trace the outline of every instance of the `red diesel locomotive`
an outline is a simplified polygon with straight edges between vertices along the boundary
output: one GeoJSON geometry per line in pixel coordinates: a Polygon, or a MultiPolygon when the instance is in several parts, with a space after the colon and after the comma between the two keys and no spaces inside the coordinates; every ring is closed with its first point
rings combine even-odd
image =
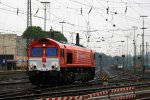
{"type": "Polygon", "coordinates": [[[36,40],[30,43],[28,50],[29,68],[29,78],[30,82],[37,86],[42,85],[55,83],[57,82],[58,84],[67,83],[72,83],[75,81],[88,81],[93,79],[95,75],[95,68],[94,51],[91,50],[80,46],[67,44],[57,42],[57,41],[47,38],[41,38],[43,39],[36,40]]]}

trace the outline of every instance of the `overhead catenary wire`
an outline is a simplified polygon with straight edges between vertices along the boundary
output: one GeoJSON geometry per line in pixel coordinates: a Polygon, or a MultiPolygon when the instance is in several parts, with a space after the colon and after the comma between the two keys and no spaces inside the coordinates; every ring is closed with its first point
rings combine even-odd
{"type": "MultiPolygon", "coordinates": [[[[52,10],[51,12],[47,12],[51,15],[51,19],[49,18],[47,19],[48,23],[52,25],[54,24],[58,26],[60,26],[59,21],[63,21],[63,19],[66,23],[64,27],[65,27],[65,32],[73,32],[77,31],[82,33],[87,31],[86,29],[86,25],[87,15],[90,10],[91,6],[92,8],[92,9],[90,13],[91,21],[93,15],[96,15],[97,19],[99,17],[98,21],[96,21],[100,24],[96,24],[90,23],[90,31],[93,31],[92,35],[93,34],[97,34],[101,33],[111,35],[109,34],[115,33],[113,38],[119,37],[123,37],[124,35],[125,34],[121,31],[126,31],[130,25],[129,23],[131,22],[136,23],[141,22],[141,18],[140,20],[139,18],[134,16],[130,16],[128,13],[132,10],[132,11],[136,10],[135,8],[139,6],[138,4],[134,4],[133,2],[127,2],[127,7],[128,7],[126,15],[125,16],[125,12],[126,2],[117,1],[113,0],[103,0],[99,1],[99,0],[96,1],[92,0],[85,0],[89,2],[82,1],[72,0],[75,1],[83,3],[81,4],[78,3],[74,4],[79,6],[70,6],[71,2],[73,4],[75,3],[71,0],[67,0],[68,4],[64,3],[64,1],[55,0],[57,1],[53,1],[52,0],[53,4],[54,4],[58,1],[60,2],[55,5],[54,5],[51,6],[52,10]],[[63,14],[67,14],[69,16],[66,18],[64,17],[59,15],[56,11],[64,11],[63,14]],[[117,12],[117,14],[114,13],[116,8],[121,8],[122,10],[122,12],[117,12]],[[105,5],[103,6],[107,1],[110,2],[110,5],[105,5]],[[107,16],[109,17],[108,22],[105,22],[105,20],[107,16]],[[121,2],[116,4],[118,4],[122,5],[120,6],[114,4],[117,2],[121,2]],[[106,8],[109,6],[108,15],[106,8]],[[111,27],[109,26],[114,24],[116,24],[116,27],[111,26],[111,27]],[[75,17],[71,19],[72,15],[73,13],[75,16],[75,17]],[[123,18],[123,21],[118,21],[117,23],[116,19],[122,20],[123,18]],[[83,21],[85,20],[84,24],[82,24],[81,20],[83,21]],[[102,22],[101,23],[101,18],[104,21],[102,22]],[[121,28],[121,26],[124,26],[124,28],[121,28]],[[98,4],[97,1],[100,2],[98,4]],[[91,3],[94,2],[93,4],[91,3]],[[84,4],[86,5],[81,5],[84,4]],[[110,20],[113,19],[112,21],[110,20]],[[130,5],[131,3],[131,7],[130,5]],[[82,7],[82,11],[81,9],[82,7]],[[80,23],[81,21],[81,25],[80,23]]],[[[2,11],[5,12],[10,12],[10,14],[16,15],[19,17],[26,15],[26,11],[22,9],[26,9],[25,8],[15,7],[13,8],[4,5],[0,7],[6,9],[2,11]],[[23,13],[25,14],[20,14],[23,13]]],[[[39,14],[44,11],[39,2],[38,0],[36,3],[36,0],[32,0],[32,4],[34,5],[33,12],[34,18],[38,18],[35,20],[39,20],[44,18],[39,14]]],[[[133,13],[139,15],[138,11],[133,13]]],[[[148,6],[148,4],[142,4],[140,5],[144,5],[148,6]]],[[[141,7],[137,8],[139,9],[143,8],[141,7]]],[[[145,23],[148,24],[148,21],[145,23]]]]}
{"type": "MultiPolygon", "coordinates": [[[[40,18],[42,17],[34,16],[40,18]]],[[[72,25],[74,24],[69,24],[72,25]]],[[[55,15],[54,14],[54,16],[55,16],[55,15]]],[[[60,19],[60,18],[59,17],[59,19],[60,19]]],[[[79,25],[79,27],[80,27],[80,26],[79,25]]]]}
{"type": "MultiPolygon", "coordinates": [[[[14,13],[16,13],[16,10],[19,8],[15,8],[6,4],[3,3],[3,4],[8,6],[9,7],[14,9],[13,11],[11,8],[11,10],[7,8],[0,8],[2,10],[8,11],[14,13]]],[[[27,15],[27,12],[20,10],[19,9],[17,13],[20,14],[27,15]]],[[[71,25],[75,27],[84,27],[82,26],[78,26],[74,24],[68,23],[66,24],[71,25]]],[[[35,15],[32,15],[32,16],[37,18],[44,19],[43,17],[35,15]]],[[[59,19],[63,20],[63,19],[59,17],[52,13],[51,14],[59,19]]],[[[53,22],[58,22],[60,21],[54,20],[50,20],[53,22]]],[[[50,21],[48,18],[47,21],[50,21]]]]}
{"type": "MultiPolygon", "coordinates": [[[[69,0],[71,1],[75,3],[76,3],[86,6],[90,7],[91,5],[86,4],[73,0],[69,0]]],[[[134,18],[130,16],[126,16],[128,18],[129,20],[138,21],[142,22],[142,20],[135,18],[134,18]]],[[[125,16],[126,15],[120,14],[122,13],[117,13],[117,16],[118,14],[121,18],[121,16],[125,16]]],[[[105,9],[100,8],[99,7],[99,11],[101,9],[101,11],[105,12],[105,9]]],[[[97,10],[98,11],[97,7],[98,9],[98,7],[93,6],[93,8],[97,10]]],[[[111,13],[115,13],[114,12],[110,10],[111,13]]],[[[106,7],[105,6],[105,8],[106,8],[106,7]]],[[[150,23],[150,22],[149,21],[149,23],[150,23]]]]}

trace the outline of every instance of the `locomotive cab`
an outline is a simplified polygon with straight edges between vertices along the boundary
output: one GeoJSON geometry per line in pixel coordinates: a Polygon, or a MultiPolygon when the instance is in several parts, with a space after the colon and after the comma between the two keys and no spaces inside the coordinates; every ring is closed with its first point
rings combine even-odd
{"type": "MultiPolygon", "coordinates": [[[[60,69],[58,54],[58,48],[54,47],[45,47],[47,48],[43,47],[35,47],[37,46],[31,48],[31,49],[29,61],[29,70],[36,70],[47,71],[56,70],[54,71],[59,71],[60,69]]],[[[44,43],[43,45],[45,45],[44,43]]]]}
{"type": "Polygon", "coordinates": [[[59,70],[60,71],[59,55],[58,50],[59,52],[59,47],[55,44],[52,42],[50,42],[46,39],[42,39],[34,42],[30,45],[28,54],[29,56],[29,78],[32,83],[36,85],[40,84],[44,84],[48,83],[49,84],[54,76],[55,77],[59,76],[58,75],[59,70]],[[51,77],[52,75],[53,77],[51,77]]]}

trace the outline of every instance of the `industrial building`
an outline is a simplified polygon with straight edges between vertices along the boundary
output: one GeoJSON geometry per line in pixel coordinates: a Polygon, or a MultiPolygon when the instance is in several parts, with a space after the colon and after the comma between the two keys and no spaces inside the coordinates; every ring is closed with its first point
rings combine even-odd
{"type": "Polygon", "coordinates": [[[1,33],[0,36],[0,70],[14,70],[18,68],[22,68],[26,66],[27,56],[26,44],[26,40],[20,36],[18,36],[15,34],[5,34],[1,33]]]}

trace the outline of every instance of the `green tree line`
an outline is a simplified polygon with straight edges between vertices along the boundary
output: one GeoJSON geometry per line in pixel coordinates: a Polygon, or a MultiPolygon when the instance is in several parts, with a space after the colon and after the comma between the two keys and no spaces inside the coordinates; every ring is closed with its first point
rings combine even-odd
{"type": "Polygon", "coordinates": [[[67,42],[67,38],[65,37],[64,36],[61,32],[57,31],[51,29],[50,31],[43,31],[41,27],[37,26],[31,26],[29,27],[24,31],[22,36],[27,39],[27,38],[31,41],[36,40],[42,38],[50,38],[60,42],[67,42]]]}

